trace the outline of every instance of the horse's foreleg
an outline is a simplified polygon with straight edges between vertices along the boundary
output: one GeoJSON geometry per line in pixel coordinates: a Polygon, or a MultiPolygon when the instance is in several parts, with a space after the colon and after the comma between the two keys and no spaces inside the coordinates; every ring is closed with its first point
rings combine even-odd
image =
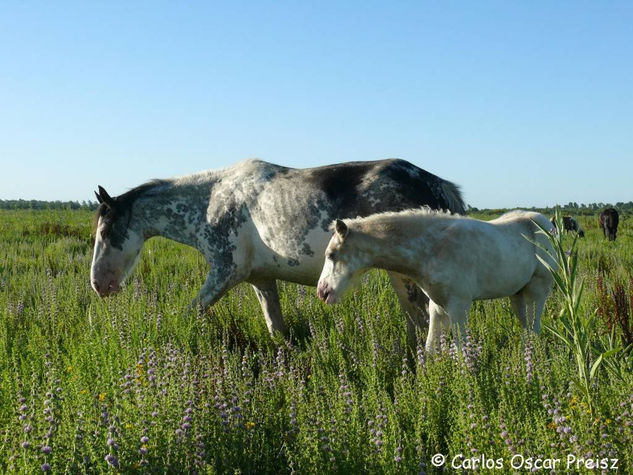
{"type": "Polygon", "coordinates": [[[470,305],[472,300],[465,298],[458,298],[452,297],[448,303],[442,308],[430,299],[429,305],[430,319],[429,332],[426,343],[426,351],[433,352],[442,331],[448,330],[451,325],[453,327],[457,346],[461,349],[462,340],[465,336],[467,318],[470,305]]]}
{"type": "Polygon", "coordinates": [[[452,297],[450,301],[445,308],[446,313],[450,316],[450,322],[454,330],[454,337],[458,348],[461,349],[462,341],[466,335],[466,326],[469,309],[473,300],[469,299],[452,297]]]}
{"type": "Polygon", "coordinates": [[[286,326],[283,320],[276,281],[271,279],[271,281],[257,282],[255,283],[251,282],[261,306],[268,329],[272,336],[276,331],[281,333],[284,337],[288,335],[286,326]]]}
{"type": "Polygon", "coordinates": [[[190,304],[190,308],[196,308],[200,307],[205,308],[215,303],[228,291],[242,280],[231,270],[224,270],[213,266],[203,285],[196,296],[190,304]]]}
{"type": "Polygon", "coordinates": [[[404,275],[393,272],[389,272],[389,277],[392,285],[399,299],[402,310],[405,315],[407,326],[407,338],[410,348],[415,349],[417,341],[416,334],[417,329],[423,330],[428,327],[429,317],[429,313],[428,308],[429,304],[429,300],[422,290],[418,287],[416,283],[404,275]]]}

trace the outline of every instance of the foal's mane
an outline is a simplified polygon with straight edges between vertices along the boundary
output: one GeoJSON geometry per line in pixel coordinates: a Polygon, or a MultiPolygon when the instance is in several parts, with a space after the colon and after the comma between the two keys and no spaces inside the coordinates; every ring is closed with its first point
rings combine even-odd
{"type": "Polygon", "coordinates": [[[466,217],[462,215],[453,213],[449,210],[439,210],[424,206],[424,207],[405,210],[403,211],[389,211],[375,214],[364,217],[360,217],[350,220],[349,219],[347,224],[357,225],[355,224],[369,224],[382,221],[384,219],[402,219],[420,217],[426,216],[431,217],[439,217],[455,219],[461,219],[466,217]]]}
{"type": "Polygon", "coordinates": [[[104,237],[110,234],[113,222],[120,216],[127,214],[136,200],[142,196],[156,190],[156,188],[169,182],[166,180],[158,179],[154,179],[131,189],[120,195],[112,198],[114,202],[113,206],[108,205],[104,202],[100,203],[96,210],[93,222],[93,235],[96,231],[99,217],[103,217],[105,224],[103,231],[104,237]]]}

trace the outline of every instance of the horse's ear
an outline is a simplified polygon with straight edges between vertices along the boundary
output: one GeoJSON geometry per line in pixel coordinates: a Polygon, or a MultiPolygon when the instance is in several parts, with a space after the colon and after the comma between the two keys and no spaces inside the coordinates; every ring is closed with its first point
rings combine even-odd
{"type": "Polygon", "coordinates": [[[108,207],[113,207],[114,203],[113,199],[102,186],[98,185],[98,193],[95,193],[100,204],[101,203],[105,203],[108,207]]]}
{"type": "Polygon", "coordinates": [[[348,228],[346,224],[341,220],[337,219],[335,223],[335,230],[341,241],[343,241],[347,235],[348,233],[348,228]]]}
{"type": "Polygon", "coordinates": [[[103,203],[103,201],[101,197],[97,191],[94,191],[96,197],[99,204],[103,203]]]}

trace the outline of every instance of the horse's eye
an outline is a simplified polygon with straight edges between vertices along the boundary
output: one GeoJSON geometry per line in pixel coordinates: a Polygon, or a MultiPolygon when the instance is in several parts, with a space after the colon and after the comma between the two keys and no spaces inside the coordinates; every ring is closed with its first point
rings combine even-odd
{"type": "Polygon", "coordinates": [[[332,252],[331,253],[327,253],[329,254],[325,257],[328,259],[332,261],[332,262],[336,262],[337,258],[336,254],[332,252]]]}

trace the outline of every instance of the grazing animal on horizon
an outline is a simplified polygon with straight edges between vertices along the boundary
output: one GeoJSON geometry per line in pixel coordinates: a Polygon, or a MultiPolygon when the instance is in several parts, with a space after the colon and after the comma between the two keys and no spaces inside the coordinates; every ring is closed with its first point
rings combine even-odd
{"type": "MultiPolygon", "coordinates": [[[[397,211],[424,206],[464,213],[464,205],[458,187],[404,160],[388,159],[379,161],[351,162],[315,168],[293,169],[257,160],[247,160],[225,169],[206,171],[187,176],[149,182],[113,198],[101,186],[96,194],[99,204],[95,217],[96,234],[90,284],[101,297],[118,292],[123,281],[133,270],[145,241],[154,236],[162,236],[198,248],[210,265],[210,271],[192,305],[205,307],[213,304],[238,283],[247,282],[252,285],[260,302],[269,331],[288,334],[281,312],[276,280],[284,280],[312,286],[317,284],[322,262],[321,256],[330,238],[329,225],[334,218],[364,216],[383,211],[397,211]]],[[[393,270],[389,276],[407,319],[410,342],[415,338],[415,328],[426,324],[428,299],[412,280],[393,270]]]]}
{"type": "MultiPolygon", "coordinates": [[[[574,217],[568,216],[563,216],[563,227],[565,232],[576,232],[580,238],[584,238],[585,236],[584,230],[580,226],[578,222],[574,217]]],[[[557,225],[554,216],[550,220],[550,221],[555,230],[557,229],[557,225]]]]}
{"type": "Polygon", "coordinates": [[[433,351],[442,330],[454,324],[462,337],[470,306],[473,300],[509,297],[512,307],[522,326],[540,333],[540,317],[553,281],[551,273],[539,258],[556,270],[557,266],[552,257],[553,249],[549,240],[536,224],[548,231],[552,230],[549,220],[539,213],[523,211],[511,211],[492,221],[484,221],[427,210],[413,210],[397,213],[384,213],[352,220],[336,220],[333,226],[334,232],[325,252],[325,260],[317,289],[318,296],[327,303],[336,303],[350,281],[369,268],[378,268],[408,276],[422,288],[429,298],[430,325],[426,345],[427,351],[433,351]]]}
{"type": "Polygon", "coordinates": [[[615,208],[605,208],[601,213],[599,217],[599,226],[603,231],[605,238],[607,238],[611,241],[615,241],[617,236],[617,232],[619,221],[619,214],[615,208]]]}

